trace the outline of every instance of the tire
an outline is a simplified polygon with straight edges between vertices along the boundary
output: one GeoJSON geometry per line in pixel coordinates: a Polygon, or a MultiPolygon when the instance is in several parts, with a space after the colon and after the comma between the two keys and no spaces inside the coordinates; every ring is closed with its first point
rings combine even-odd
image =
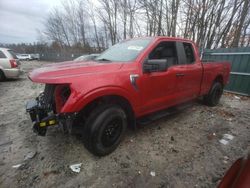
{"type": "Polygon", "coordinates": [[[117,105],[109,104],[105,105],[96,107],[91,113],[89,117],[87,118],[86,123],[84,128],[83,137],[85,147],[92,153],[98,156],[104,156],[109,154],[117,148],[121,141],[124,135],[125,131],[127,127],[127,118],[125,113],[123,109],[117,105]]]}
{"type": "Polygon", "coordinates": [[[212,86],[209,92],[205,97],[204,95],[204,100],[205,104],[212,107],[217,105],[218,104],[223,93],[223,87],[221,83],[219,82],[215,82],[212,86]]]}
{"type": "Polygon", "coordinates": [[[3,71],[1,69],[0,71],[0,81],[4,81],[6,78],[3,71]]]}

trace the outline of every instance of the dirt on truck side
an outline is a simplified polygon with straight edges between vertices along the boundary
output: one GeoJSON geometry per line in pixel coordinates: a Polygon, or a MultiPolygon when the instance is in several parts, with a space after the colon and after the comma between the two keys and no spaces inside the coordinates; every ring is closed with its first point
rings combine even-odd
{"type": "Polygon", "coordinates": [[[28,116],[25,112],[25,101],[35,97],[44,89],[44,85],[32,83],[27,77],[27,73],[34,68],[47,64],[47,62],[30,61],[21,64],[25,74],[19,79],[0,82],[0,187],[87,187],[212,187],[216,187],[226,171],[236,159],[245,155],[250,151],[250,98],[224,93],[219,105],[215,107],[207,107],[198,101],[178,113],[133,130],[128,130],[122,143],[113,153],[104,157],[97,157],[88,152],[84,147],[81,137],[65,134],[61,127],[51,127],[46,137],[38,137],[32,130],[32,125],[28,116]],[[70,165],[82,163],[79,173],[71,171],[70,165]]]}

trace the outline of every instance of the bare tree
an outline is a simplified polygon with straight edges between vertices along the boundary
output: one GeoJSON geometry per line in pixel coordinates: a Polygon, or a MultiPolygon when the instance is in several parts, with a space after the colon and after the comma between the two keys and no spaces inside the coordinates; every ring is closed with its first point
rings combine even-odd
{"type": "Polygon", "coordinates": [[[114,0],[99,0],[102,6],[102,8],[99,13],[100,17],[105,24],[106,24],[109,31],[111,42],[112,45],[116,43],[117,41],[118,35],[117,30],[117,26],[118,8],[118,1],[114,0]]]}
{"type": "MultiPolygon", "coordinates": [[[[95,39],[97,46],[97,47],[99,50],[100,52],[101,48],[100,41],[97,28],[96,19],[95,11],[94,6],[92,2],[88,0],[89,7],[89,11],[88,14],[93,24],[94,32],[95,39]]],[[[104,43],[102,46],[104,47],[104,43]]]]}
{"type": "Polygon", "coordinates": [[[234,38],[231,45],[232,47],[236,47],[238,46],[240,41],[241,33],[243,26],[244,23],[249,10],[249,0],[243,0],[244,4],[243,2],[243,7],[241,12],[240,13],[239,18],[240,16],[239,20],[239,24],[237,24],[235,31],[235,33],[234,38]]]}
{"type": "Polygon", "coordinates": [[[72,46],[76,44],[84,46],[94,46],[100,50],[116,43],[123,39],[131,38],[137,36],[151,36],[164,35],[176,37],[177,36],[188,38],[196,42],[199,47],[206,48],[231,47],[234,46],[249,46],[250,40],[250,0],[168,0],[99,0],[95,3],[89,0],[65,0],[60,7],[55,8],[50,14],[45,23],[46,28],[45,32],[49,39],[58,43],[62,48],[65,46],[72,46]]]}

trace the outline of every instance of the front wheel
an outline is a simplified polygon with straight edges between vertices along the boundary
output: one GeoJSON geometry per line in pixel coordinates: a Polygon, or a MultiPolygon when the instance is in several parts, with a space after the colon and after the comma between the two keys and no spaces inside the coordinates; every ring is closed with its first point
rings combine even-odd
{"type": "Polygon", "coordinates": [[[116,105],[104,105],[93,110],[86,122],[83,135],[84,143],[87,149],[94,154],[98,156],[103,156],[109,154],[117,148],[123,137],[127,126],[127,120],[126,115],[123,109],[116,105]]]}
{"type": "Polygon", "coordinates": [[[216,106],[218,104],[223,93],[223,87],[221,83],[219,82],[215,82],[209,92],[205,97],[204,95],[204,100],[205,104],[207,104],[209,106],[216,106]]]}

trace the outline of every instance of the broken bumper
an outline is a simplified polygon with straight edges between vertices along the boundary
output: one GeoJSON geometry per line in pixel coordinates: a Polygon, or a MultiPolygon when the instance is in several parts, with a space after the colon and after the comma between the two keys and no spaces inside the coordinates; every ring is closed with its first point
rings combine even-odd
{"type": "Polygon", "coordinates": [[[47,127],[57,125],[59,122],[59,114],[47,113],[46,110],[40,107],[38,101],[36,100],[31,100],[27,102],[26,107],[26,112],[28,112],[33,123],[33,129],[37,134],[41,136],[45,136],[46,135],[47,127]]]}
{"type": "Polygon", "coordinates": [[[51,126],[59,125],[59,124],[63,126],[63,130],[66,132],[71,132],[72,127],[72,123],[77,113],[70,113],[56,114],[51,111],[52,112],[49,112],[40,105],[40,103],[38,99],[34,100],[31,100],[26,103],[26,112],[28,112],[30,116],[31,120],[33,124],[33,131],[37,133],[37,134],[41,136],[45,136],[47,131],[47,128],[51,126]]]}

